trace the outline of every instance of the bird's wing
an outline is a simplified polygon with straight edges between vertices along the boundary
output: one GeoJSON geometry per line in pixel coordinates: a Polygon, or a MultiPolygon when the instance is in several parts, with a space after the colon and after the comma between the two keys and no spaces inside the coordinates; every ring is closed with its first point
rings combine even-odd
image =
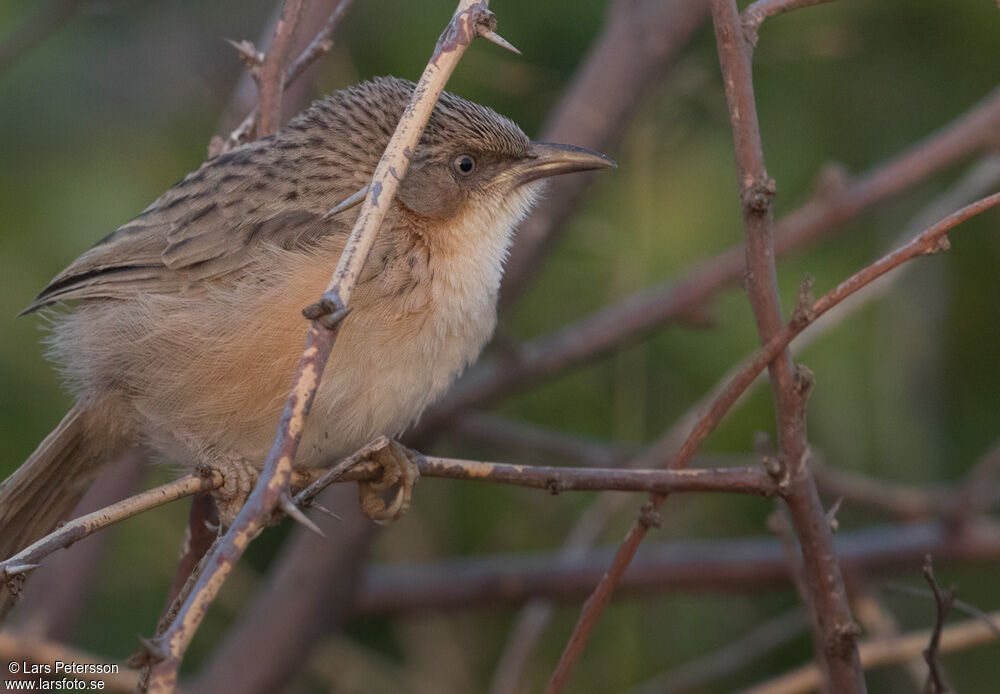
{"type": "Polygon", "coordinates": [[[320,213],[275,204],[273,189],[254,190],[251,170],[246,177],[225,174],[217,181],[205,181],[221,175],[209,162],[162,196],[137,218],[120,228],[83,254],[52,281],[21,314],[27,314],[57,302],[74,299],[125,298],[139,291],[167,294],[191,291],[208,281],[241,270],[254,256],[254,249],[264,242],[288,249],[307,248],[321,238],[348,233],[343,214],[327,220],[320,213]]]}

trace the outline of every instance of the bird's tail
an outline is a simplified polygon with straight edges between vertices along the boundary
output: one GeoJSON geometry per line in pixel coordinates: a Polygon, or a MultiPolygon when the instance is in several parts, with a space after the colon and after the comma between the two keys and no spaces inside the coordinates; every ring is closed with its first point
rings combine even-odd
{"type": "Polygon", "coordinates": [[[66,519],[90,484],[100,466],[125,449],[125,439],[121,433],[120,420],[113,416],[112,409],[103,403],[77,403],[23,464],[9,477],[0,484],[0,561],[8,558],[49,532],[61,521],[66,519]]]}

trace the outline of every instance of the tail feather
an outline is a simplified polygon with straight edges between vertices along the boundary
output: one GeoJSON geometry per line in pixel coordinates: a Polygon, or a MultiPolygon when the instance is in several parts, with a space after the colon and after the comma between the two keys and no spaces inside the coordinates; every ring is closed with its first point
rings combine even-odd
{"type": "Polygon", "coordinates": [[[9,477],[0,484],[0,560],[6,559],[51,531],[59,522],[67,519],[80,498],[90,485],[98,469],[125,448],[115,417],[109,416],[108,408],[100,405],[77,403],[27,460],[9,477]]]}

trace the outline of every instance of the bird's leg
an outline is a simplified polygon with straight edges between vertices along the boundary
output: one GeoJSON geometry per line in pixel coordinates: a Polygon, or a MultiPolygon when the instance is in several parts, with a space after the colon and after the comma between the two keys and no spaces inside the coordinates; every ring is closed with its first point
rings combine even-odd
{"type": "Polygon", "coordinates": [[[360,505],[362,512],[378,525],[388,525],[399,519],[409,508],[413,487],[419,479],[419,453],[403,446],[395,440],[389,439],[386,445],[371,453],[369,459],[380,465],[382,472],[380,479],[376,481],[363,481],[358,483],[360,505]],[[387,504],[380,494],[394,486],[398,487],[391,501],[387,504]]]}
{"type": "Polygon", "coordinates": [[[223,475],[223,485],[212,492],[219,521],[219,532],[221,533],[228,529],[247,500],[257,481],[260,471],[243,457],[233,453],[213,454],[203,457],[202,465],[223,475]]]}

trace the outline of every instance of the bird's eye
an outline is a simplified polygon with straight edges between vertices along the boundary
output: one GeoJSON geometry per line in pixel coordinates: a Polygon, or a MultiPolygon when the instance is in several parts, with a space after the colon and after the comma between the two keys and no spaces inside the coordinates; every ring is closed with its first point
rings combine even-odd
{"type": "Polygon", "coordinates": [[[466,176],[472,173],[476,168],[476,160],[471,155],[463,154],[455,158],[453,162],[453,166],[455,170],[459,175],[466,176]]]}

